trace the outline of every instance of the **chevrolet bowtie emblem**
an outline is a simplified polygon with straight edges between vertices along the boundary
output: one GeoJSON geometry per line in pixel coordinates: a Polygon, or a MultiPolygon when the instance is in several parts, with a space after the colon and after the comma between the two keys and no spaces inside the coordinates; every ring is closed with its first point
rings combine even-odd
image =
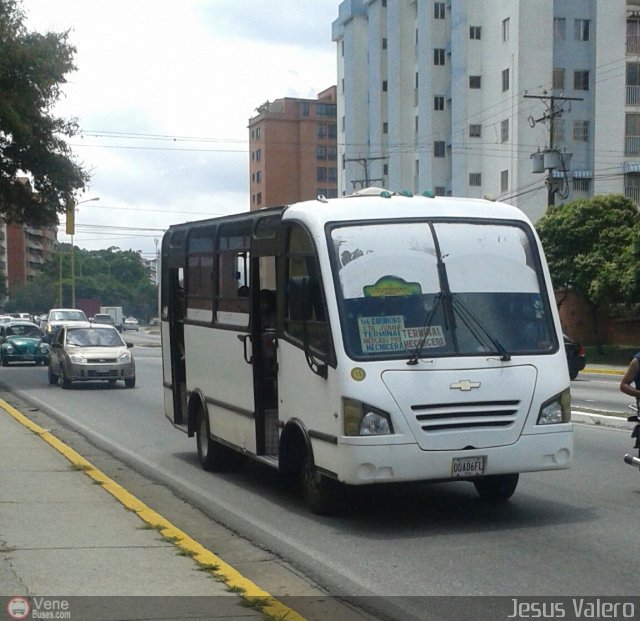
{"type": "Polygon", "coordinates": [[[469,391],[473,389],[481,387],[481,382],[473,382],[469,380],[461,380],[457,382],[450,385],[450,389],[457,389],[463,391],[469,391]]]}

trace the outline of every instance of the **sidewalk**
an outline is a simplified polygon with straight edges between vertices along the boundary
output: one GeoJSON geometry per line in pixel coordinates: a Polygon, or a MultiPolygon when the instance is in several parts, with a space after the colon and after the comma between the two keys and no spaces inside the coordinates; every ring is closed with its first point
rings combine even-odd
{"type": "Polygon", "coordinates": [[[67,446],[0,399],[0,619],[64,618],[80,620],[201,619],[245,621],[261,621],[268,617],[300,621],[299,615],[276,600],[141,502],[67,446]]]}

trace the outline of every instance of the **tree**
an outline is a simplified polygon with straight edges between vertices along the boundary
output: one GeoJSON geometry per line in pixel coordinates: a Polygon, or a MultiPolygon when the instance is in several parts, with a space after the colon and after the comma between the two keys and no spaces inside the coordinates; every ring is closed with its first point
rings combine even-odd
{"type": "Polygon", "coordinates": [[[548,207],[548,211],[538,222],[536,226],[545,252],[555,289],[572,290],[582,295],[589,305],[594,322],[596,342],[600,347],[597,318],[599,309],[614,304],[631,305],[637,303],[640,297],[640,213],[633,202],[620,195],[603,195],[548,207]]]}
{"type": "Polygon", "coordinates": [[[76,50],[68,41],[68,32],[40,34],[28,31],[24,23],[25,17],[18,0],[0,0],[0,213],[6,221],[30,224],[36,226],[57,224],[57,215],[74,203],[74,194],[88,182],[88,174],[76,163],[65,138],[74,136],[80,130],[75,120],[66,120],[53,115],[51,110],[61,94],[61,84],[66,83],[66,75],[75,70],[73,60],[76,50]],[[28,177],[36,194],[36,201],[29,186],[17,180],[24,175],[28,177]]]}

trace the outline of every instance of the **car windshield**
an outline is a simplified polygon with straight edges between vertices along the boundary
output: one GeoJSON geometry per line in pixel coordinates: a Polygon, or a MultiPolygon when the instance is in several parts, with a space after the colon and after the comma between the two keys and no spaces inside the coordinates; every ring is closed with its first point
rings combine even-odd
{"type": "Polygon", "coordinates": [[[124,344],[119,334],[116,330],[92,328],[76,328],[78,329],[68,330],[67,335],[67,345],[79,347],[122,347],[124,344]]]}
{"type": "Polygon", "coordinates": [[[26,337],[41,338],[41,333],[37,326],[33,325],[11,325],[7,327],[7,336],[21,336],[26,337]]]}
{"type": "Polygon", "coordinates": [[[77,310],[64,310],[62,311],[53,311],[51,314],[50,320],[57,321],[86,321],[86,316],[83,311],[77,310]]]}
{"type": "Polygon", "coordinates": [[[540,281],[540,265],[533,239],[524,227],[516,223],[441,221],[411,223],[373,223],[334,227],[330,232],[345,347],[349,355],[354,359],[400,358],[498,354],[502,355],[548,353],[557,347],[549,303],[540,281]]]}

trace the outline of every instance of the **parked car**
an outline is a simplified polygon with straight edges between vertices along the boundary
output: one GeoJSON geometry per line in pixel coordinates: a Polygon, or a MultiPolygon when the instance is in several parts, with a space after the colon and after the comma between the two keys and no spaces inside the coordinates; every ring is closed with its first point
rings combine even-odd
{"type": "Polygon", "coordinates": [[[136,318],[132,317],[129,317],[124,320],[123,325],[123,331],[128,330],[132,330],[139,331],[139,322],[136,318]]]}
{"type": "Polygon", "coordinates": [[[84,381],[106,380],[113,384],[118,380],[123,380],[127,388],[134,388],[136,379],[134,358],[131,349],[134,345],[125,342],[116,328],[105,324],[92,324],[87,322],[84,326],[62,326],[57,332],[51,345],[48,373],[49,383],[54,384],[61,380],[63,388],[69,389],[73,382],[84,381]]]}
{"type": "Polygon", "coordinates": [[[585,368],[586,364],[586,354],[584,349],[581,344],[570,339],[567,335],[564,335],[564,343],[569,370],[570,379],[574,381],[577,377],[579,372],[585,368]]]}
{"type": "Polygon", "coordinates": [[[36,324],[21,320],[15,320],[9,323],[0,324],[0,359],[2,366],[7,366],[13,362],[32,362],[39,366],[48,363],[49,346],[44,340],[43,334],[36,324]]]}
{"type": "Polygon", "coordinates": [[[50,310],[45,321],[40,326],[44,333],[45,338],[50,344],[57,329],[63,326],[70,326],[84,324],[88,323],[87,317],[83,311],[79,309],[58,308],[50,310]]]}
{"type": "Polygon", "coordinates": [[[91,322],[111,325],[115,325],[113,317],[109,314],[104,314],[96,313],[90,320],[91,322]]]}

